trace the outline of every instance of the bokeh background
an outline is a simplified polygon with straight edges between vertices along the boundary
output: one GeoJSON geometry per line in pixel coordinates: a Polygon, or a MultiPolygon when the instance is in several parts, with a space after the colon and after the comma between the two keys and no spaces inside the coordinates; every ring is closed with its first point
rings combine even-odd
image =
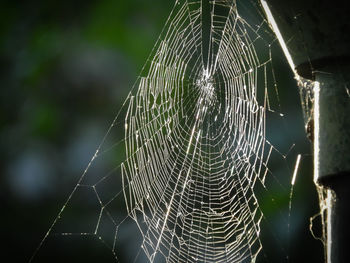
{"type": "MultiPolygon", "coordinates": [[[[2,258],[8,259],[3,262],[28,262],[94,153],[136,79],[164,24],[173,5],[173,0],[160,0],[144,1],[140,0],[58,1],[49,0],[25,1],[4,0],[0,5],[0,78],[1,82],[0,111],[0,186],[2,249],[2,258]]],[[[265,207],[268,238],[263,238],[264,250],[260,262],[323,262],[323,250],[321,242],[313,238],[309,230],[309,218],[318,212],[317,193],[312,183],[311,146],[305,135],[298,89],[281,51],[276,47],[274,54],[274,67],[277,78],[283,111],[287,113],[285,117],[287,128],[273,127],[276,139],[282,149],[295,142],[295,151],[302,154],[302,161],[294,189],[292,209],[288,210],[290,198],[290,176],[280,179],[282,185],[273,190],[277,200],[272,207],[265,207]],[[285,142],[279,139],[279,133],[287,131],[291,141],[285,142]],[[290,230],[285,228],[290,220],[290,230]]],[[[65,242],[55,242],[41,249],[36,262],[59,262],[66,252],[65,262],[113,262],[113,254],[96,240],[86,238],[81,242],[72,236],[65,242]]],[[[130,262],[126,254],[135,255],[133,237],[138,238],[135,229],[125,234],[132,237],[123,245],[119,255],[125,262],[130,262]]],[[[86,213],[77,211],[70,216],[82,224],[91,220],[86,213]]],[[[101,164],[109,167],[113,161],[107,160],[101,164]]],[[[121,130],[115,134],[120,140],[123,134],[121,130]]]]}

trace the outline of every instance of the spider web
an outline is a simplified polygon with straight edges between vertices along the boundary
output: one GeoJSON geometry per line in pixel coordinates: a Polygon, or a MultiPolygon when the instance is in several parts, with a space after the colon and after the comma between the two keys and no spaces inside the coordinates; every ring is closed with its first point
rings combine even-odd
{"type": "Polygon", "coordinates": [[[167,32],[161,41],[155,55],[152,59],[147,76],[141,78],[137,93],[130,101],[126,122],[126,143],[127,161],[123,166],[124,183],[129,186],[125,193],[128,211],[137,223],[144,238],[143,248],[149,260],[153,262],[157,254],[162,254],[167,262],[214,262],[227,261],[231,262],[254,261],[261,247],[259,240],[261,214],[254,192],[254,186],[257,180],[263,182],[267,171],[266,166],[272,146],[265,143],[265,107],[258,104],[256,95],[258,86],[256,75],[262,64],[267,63],[257,55],[254,45],[258,38],[256,34],[238,14],[236,4],[232,1],[214,1],[205,7],[201,1],[190,1],[183,4],[178,3],[167,32]],[[205,40],[203,21],[205,11],[210,12],[210,38],[205,40]],[[208,46],[203,45],[208,40],[208,46]]]}
{"type": "MultiPolygon", "coordinates": [[[[131,220],[137,223],[142,242],[140,246],[149,262],[254,262],[262,248],[260,224],[264,218],[257,193],[266,191],[265,181],[268,175],[272,175],[268,160],[274,154],[285,163],[289,151],[279,152],[267,137],[267,113],[282,118],[272,64],[271,45],[276,41],[257,5],[252,2],[243,6],[241,1],[230,0],[196,1],[176,1],[160,36],[137,81],[88,166],[40,245],[39,250],[53,231],[65,236],[84,236],[97,237],[113,254],[117,262],[121,260],[118,256],[123,241],[128,234],[123,233],[127,221],[131,220]],[[82,224],[80,220],[74,224],[68,214],[80,206],[75,200],[93,200],[88,203],[89,210],[98,215],[95,221],[82,224]],[[114,165],[112,171],[97,172],[98,160],[105,158],[107,152],[112,152],[114,165]],[[124,139],[115,144],[110,139],[124,126],[124,139]],[[125,157],[120,157],[116,146],[125,143],[125,157]],[[126,207],[126,215],[116,212],[115,207],[126,207]],[[58,230],[62,225],[64,230],[58,230]]],[[[137,261],[141,253],[140,249],[133,258],[137,261]]]]}

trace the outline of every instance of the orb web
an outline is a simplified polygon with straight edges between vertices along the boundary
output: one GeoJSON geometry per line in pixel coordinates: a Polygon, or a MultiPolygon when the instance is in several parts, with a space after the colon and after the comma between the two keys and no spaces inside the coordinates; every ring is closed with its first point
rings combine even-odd
{"type": "MultiPolygon", "coordinates": [[[[79,237],[83,239],[94,238],[108,249],[115,262],[219,262],[255,262],[263,247],[260,223],[268,221],[262,211],[272,202],[275,210],[280,210],[266,184],[273,180],[273,187],[284,188],[276,174],[291,175],[287,158],[295,144],[281,135],[280,122],[285,121],[281,108],[272,59],[272,45],[277,42],[257,1],[215,0],[183,0],[176,1],[160,35],[139,76],[88,165],[33,255],[32,260],[51,237],[57,234],[67,238],[79,237]],[[73,217],[83,206],[86,212],[77,219],[73,217]],[[138,229],[136,233],[131,229],[135,222],[138,229]],[[124,143],[125,155],[119,146],[124,143]]],[[[280,237],[276,236],[276,247],[285,259],[286,254],[280,237]]],[[[282,214],[283,226],[288,224],[282,214]]],[[[271,262],[264,250],[264,257],[271,262]]],[[[278,254],[276,249],[270,254],[278,254]]]]}
{"type": "Polygon", "coordinates": [[[259,237],[262,214],[254,190],[257,181],[263,184],[267,171],[267,164],[272,147],[265,138],[265,122],[266,98],[264,94],[266,82],[257,80],[266,77],[266,66],[270,61],[270,56],[258,56],[255,46],[261,39],[258,27],[254,29],[238,14],[236,1],[211,1],[206,5],[201,1],[178,1],[174,9],[169,23],[159,41],[153,56],[148,63],[147,73],[140,78],[136,94],[130,98],[125,125],[125,143],[127,159],[122,166],[125,199],[129,215],[136,221],[143,238],[142,247],[151,263],[161,259],[166,262],[254,262],[261,248],[259,237]],[[207,15],[211,21],[206,28],[204,20],[207,15]],[[259,100],[258,91],[263,93],[259,100]]]}

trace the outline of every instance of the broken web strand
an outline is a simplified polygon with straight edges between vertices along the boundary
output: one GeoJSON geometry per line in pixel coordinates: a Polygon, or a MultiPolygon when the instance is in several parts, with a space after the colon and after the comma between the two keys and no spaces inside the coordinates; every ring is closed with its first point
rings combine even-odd
{"type": "MultiPolygon", "coordinates": [[[[261,60],[254,46],[263,39],[265,21],[252,26],[239,15],[234,1],[210,1],[211,6],[208,62],[204,62],[201,28],[201,1],[177,1],[162,33],[139,78],[122,107],[128,107],[125,126],[125,138],[127,159],[93,184],[82,183],[92,163],[113,149],[100,150],[104,140],[44,239],[45,240],[78,189],[85,187],[92,189],[101,207],[95,227],[91,232],[77,234],[97,236],[114,254],[119,230],[126,219],[130,217],[135,220],[143,236],[142,247],[150,262],[156,262],[157,257],[162,257],[168,262],[241,262],[254,261],[262,248],[260,237],[260,222],[264,217],[255,194],[255,186],[258,181],[266,191],[265,180],[267,174],[274,176],[268,167],[271,153],[275,152],[284,160],[288,154],[283,154],[267,140],[265,132],[266,112],[281,112],[278,107],[276,111],[270,101],[271,92],[268,88],[271,80],[278,98],[276,82],[271,66],[271,40],[264,44],[270,54],[261,60]],[[97,187],[112,176],[120,167],[122,171],[123,188],[108,201],[103,201],[97,187]],[[116,222],[110,212],[114,200],[121,197],[122,191],[127,205],[127,217],[116,222]],[[99,232],[104,213],[112,221],[115,228],[112,246],[106,243],[99,232]],[[221,16],[219,12],[224,12],[227,16],[221,16]]],[[[106,137],[120,124],[123,114],[118,114],[107,133],[106,137]]],[[[74,234],[68,232],[63,235],[74,234]]]]}
{"type": "MultiPolygon", "coordinates": [[[[270,22],[272,21],[271,26],[278,36],[278,39],[290,66],[294,73],[294,77],[298,85],[301,105],[304,119],[305,131],[308,138],[313,144],[314,140],[314,136],[318,136],[314,132],[315,129],[314,116],[316,114],[315,105],[317,89],[319,88],[319,82],[312,80],[312,76],[315,72],[310,57],[307,58],[309,69],[310,67],[309,79],[302,77],[296,71],[296,67],[293,62],[287,47],[289,41],[293,42],[297,41],[295,39],[300,42],[300,47],[303,51],[304,54],[309,54],[309,49],[302,29],[304,25],[298,20],[299,14],[295,14],[294,21],[298,29],[296,35],[292,37],[285,44],[282,37],[271,13],[265,1],[260,1],[265,5],[264,10],[268,12],[270,22]]],[[[310,221],[309,228],[310,232],[315,239],[322,242],[324,249],[324,260],[327,261],[327,248],[326,244],[327,236],[327,228],[325,223],[330,215],[327,212],[327,208],[331,206],[332,195],[334,195],[331,190],[325,188],[318,184],[315,184],[318,195],[319,205],[320,209],[318,213],[310,217],[310,221]],[[312,228],[319,228],[322,230],[315,230],[312,228]],[[315,222],[317,218],[321,223],[315,222]]],[[[291,211],[291,204],[293,195],[295,176],[293,176],[290,200],[289,211],[291,211]]],[[[314,159],[318,155],[314,153],[314,159]]],[[[314,174],[318,174],[315,169],[314,174]]],[[[313,146],[318,149],[317,145],[313,146]]]]}

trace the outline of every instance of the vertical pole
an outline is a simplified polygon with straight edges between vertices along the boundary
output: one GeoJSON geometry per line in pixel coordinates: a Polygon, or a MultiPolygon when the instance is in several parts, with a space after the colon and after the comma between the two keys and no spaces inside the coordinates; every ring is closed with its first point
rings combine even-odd
{"type": "Polygon", "coordinates": [[[327,65],[322,72],[315,72],[316,81],[318,82],[315,89],[314,136],[315,172],[314,179],[315,183],[327,189],[327,224],[327,263],[334,263],[349,262],[348,257],[348,251],[350,247],[348,240],[350,233],[350,96],[349,92],[350,84],[350,77],[345,73],[350,71],[350,67],[339,70],[335,70],[327,65]]]}
{"type": "Polygon", "coordinates": [[[326,254],[327,263],[337,263],[350,262],[347,255],[350,248],[347,240],[350,235],[350,54],[349,50],[350,38],[350,23],[348,17],[350,6],[347,1],[339,0],[328,1],[310,0],[260,0],[268,20],[276,35],[284,53],[297,79],[301,76],[306,79],[316,80],[314,112],[314,182],[323,189],[321,196],[321,212],[326,208],[327,215],[323,215],[327,229],[324,233],[327,239],[326,254]],[[274,18],[269,6],[273,8],[277,14],[274,18]],[[288,47],[283,39],[289,39],[288,47]]]}

